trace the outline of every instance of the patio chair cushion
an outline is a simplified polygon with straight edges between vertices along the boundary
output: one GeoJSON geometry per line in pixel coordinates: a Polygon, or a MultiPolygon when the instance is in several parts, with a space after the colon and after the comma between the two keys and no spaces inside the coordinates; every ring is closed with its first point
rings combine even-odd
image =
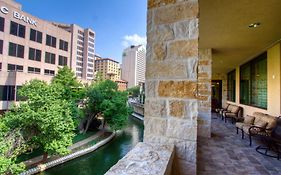
{"type": "MultiPolygon", "coordinates": [[[[251,133],[255,135],[258,135],[269,136],[270,134],[266,132],[260,132],[258,129],[254,128],[256,129],[251,129],[251,133]]],[[[254,125],[244,125],[243,128],[244,133],[248,134],[249,136],[249,128],[254,125]]]]}
{"type": "Polygon", "coordinates": [[[247,124],[242,122],[236,122],[236,124],[235,124],[237,128],[242,129],[243,129],[243,126],[253,126],[251,124],[247,124]]]}
{"type": "Polygon", "coordinates": [[[261,128],[255,128],[255,130],[259,131],[257,132],[263,131],[266,127],[268,123],[267,122],[262,120],[259,120],[253,124],[256,126],[261,128]],[[264,129],[261,129],[262,128],[264,129]]]}
{"type": "Polygon", "coordinates": [[[244,122],[246,124],[250,124],[251,126],[254,122],[255,118],[254,116],[247,115],[246,117],[245,115],[244,122]]]}
{"type": "Polygon", "coordinates": [[[260,120],[267,122],[266,129],[271,129],[275,127],[276,125],[277,117],[266,114],[259,112],[254,112],[253,116],[255,117],[254,125],[256,125],[255,123],[259,121],[260,120]]]}
{"type": "Polygon", "coordinates": [[[230,113],[237,113],[239,109],[239,106],[233,105],[230,111],[232,112],[230,113]]]}
{"type": "Polygon", "coordinates": [[[245,133],[249,134],[249,128],[254,125],[243,125],[243,127],[242,128],[245,133]]]}

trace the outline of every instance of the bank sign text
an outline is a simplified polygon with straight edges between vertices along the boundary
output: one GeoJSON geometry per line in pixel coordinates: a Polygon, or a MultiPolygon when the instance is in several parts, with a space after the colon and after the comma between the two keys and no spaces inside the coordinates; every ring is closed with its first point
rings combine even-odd
{"type": "MultiPolygon", "coordinates": [[[[24,22],[32,25],[37,26],[37,21],[31,18],[20,13],[16,11],[13,11],[13,17],[19,20],[25,21],[24,22]]],[[[1,5],[0,10],[3,14],[7,14],[9,13],[9,9],[7,7],[3,6],[2,7],[1,5]]]]}

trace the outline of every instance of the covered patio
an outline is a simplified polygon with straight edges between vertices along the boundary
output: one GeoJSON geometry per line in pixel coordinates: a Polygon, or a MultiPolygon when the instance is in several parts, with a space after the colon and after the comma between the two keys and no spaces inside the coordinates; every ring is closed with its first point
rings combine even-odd
{"type": "Polygon", "coordinates": [[[258,144],[254,138],[252,148],[246,138],[241,140],[241,135],[237,135],[235,125],[229,122],[225,123],[219,119],[215,119],[211,112],[212,108],[224,107],[227,103],[242,108],[241,118],[258,112],[276,117],[281,114],[281,33],[280,0],[260,0],[252,1],[238,0],[234,1],[220,0],[148,0],[147,31],[147,42],[145,96],[146,94],[144,117],[144,143],[141,144],[109,171],[109,174],[117,174],[121,172],[126,174],[142,174],[137,172],[145,170],[150,173],[153,169],[158,174],[192,175],[202,174],[280,174],[281,163],[277,159],[265,157],[256,152],[255,148],[258,144]],[[137,158],[140,160],[128,169],[125,167],[137,158]],[[220,86],[218,92],[213,88],[217,86],[211,82],[217,82],[220,86]],[[215,97],[217,101],[216,105],[213,104],[215,97]],[[147,155],[142,155],[145,149],[147,155]]]}
{"type": "Polygon", "coordinates": [[[247,136],[243,141],[241,138],[241,132],[237,135],[235,126],[229,122],[225,124],[220,118],[217,118],[215,113],[212,114],[212,138],[206,138],[200,137],[198,141],[198,165],[197,173],[200,175],[217,175],[221,174],[230,175],[244,174],[265,175],[277,175],[281,174],[281,160],[264,156],[258,153],[255,149],[257,146],[262,144],[259,139],[254,139],[252,147],[249,146],[249,141],[247,136]]]}
{"type": "MultiPolygon", "coordinates": [[[[265,1],[259,0],[254,2],[241,0],[235,1],[218,1],[220,0],[208,1],[203,0],[198,2],[200,7],[199,40],[199,72],[200,70],[200,54],[202,59],[210,61],[211,87],[211,97],[208,101],[212,111],[217,108],[224,107],[228,104],[239,106],[242,110],[242,121],[245,116],[254,114],[254,112],[259,112],[278,117],[281,113],[281,95],[280,91],[281,59],[281,49],[280,45],[281,31],[276,29],[281,27],[280,9],[281,5],[280,1],[273,0],[265,1]]],[[[253,139],[253,144],[250,148],[248,134],[243,141],[241,138],[241,131],[236,135],[236,126],[229,121],[226,123],[218,118],[213,112],[208,119],[206,113],[207,109],[199,108],[198,122],[197,165],[197,174],[281,174],[281,161],[276,159],[259,154],[255,149],[258,146],[264,144],[258,139],[253,139]],[[210,132],[205,131],[209,126],[210,132]]],[[[200,83],[200,73],[198,78],[200,83]]]]}

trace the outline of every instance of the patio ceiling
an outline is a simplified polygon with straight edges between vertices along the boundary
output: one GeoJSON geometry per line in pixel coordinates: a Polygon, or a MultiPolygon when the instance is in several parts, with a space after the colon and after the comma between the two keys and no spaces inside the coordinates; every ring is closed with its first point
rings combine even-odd
{"type": "Polygon", "coordinates": [[[281,0],[199,0],[200,10],[199,32],[200,30],[199,48],[213,48],[213,73],[225,73],[232,70],[237,66],[248,61],[250,59],[266,50],[269,46],[281,39],[281,0]],[[249,28],[250,23],[260,22],[260,25],[256,28],[249,28]]]}

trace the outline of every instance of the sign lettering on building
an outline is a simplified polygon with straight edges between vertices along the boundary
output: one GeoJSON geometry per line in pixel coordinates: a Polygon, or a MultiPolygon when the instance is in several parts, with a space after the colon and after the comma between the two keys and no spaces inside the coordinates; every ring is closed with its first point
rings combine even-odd
{"type": "MultiPolygon", "coordinates": [[[[24,22],[32,25],[37,26],[37,21],[31,18],[20,13],[16,11],[13,11],[13,17],[19,20],[24,21],[24,22]]],[[[1,5],[0,10],[3,14],[7,14],[9,13],[9,9],[7,7],[3,6],[2,7],[1,5]]]]}

